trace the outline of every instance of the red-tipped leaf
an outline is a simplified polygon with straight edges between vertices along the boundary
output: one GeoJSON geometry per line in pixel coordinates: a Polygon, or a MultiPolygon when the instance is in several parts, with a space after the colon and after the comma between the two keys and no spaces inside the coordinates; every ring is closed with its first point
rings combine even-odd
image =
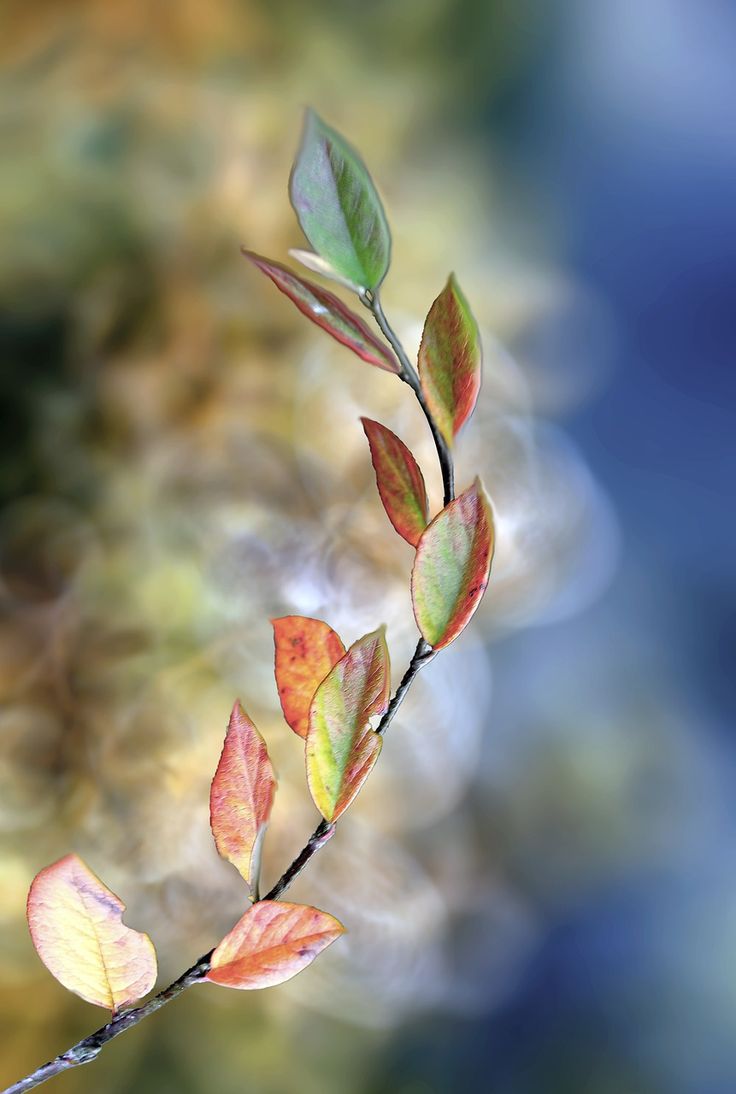
{"type": "Polygon", "coordinates": [[[418,362],[421,385],[426,402],[441,433],[448,445],[452,444],[455,437],[474,409],[481,384],[481,347],[478,326],[453,273],[444,288],[433,304],[426,319],[419,350],[418,362]]]}
{"type": "Polygon", "coordinates": [[[306,748],[307,779],[314,802],[326,820],[333,822],[347,809],[375,764],[381,749],[382,739],[369,726],[370,716],[383,714],[388,704],[390,682],[389,659],[385,638],[385,628],[382,627],[355,642],[319,686],[311,703],[306,748]]]}
{"type": "Polygon", "coordinates": [[[416,546],[428,520],[428,503],[425,485],[421,470],[409,449],[391,430],[376,421],[363,417],[361,421],[368,440],[379,493],[389,519],[396,530],[411,546],[416,546]]]}
{"type": "Polygon", "coordinates": [[[490,502],[480,482],[477,478],[474,483],[439,513],[427,527],[418,544],[411,580],[413,609],[417,624],[424,639],[436,650],[446,646],[460,634],[478,607],[488,582],[494,547],[494,526],[490,502]]]}
{"type": "Polygon", "coordinates": [[[297,275],[280,263],[267,259],[243,248],[242,253],[276,285],[296,306],[309,319],[366,362],[386,371],[398,374],[401,369],[391,350],[374,335],[360,317],[356,315],[333,293],[297,275]]]}

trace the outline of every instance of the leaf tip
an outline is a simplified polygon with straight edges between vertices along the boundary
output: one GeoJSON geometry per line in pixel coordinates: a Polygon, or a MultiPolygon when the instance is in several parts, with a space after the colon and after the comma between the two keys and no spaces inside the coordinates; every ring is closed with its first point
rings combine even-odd
{"type": "Polygon", "coordinates": [[[245,711],[242,704],[240,699],[236,698],[233,705],[231,713],[231,718],[239,716],[245,716],[245,711]]]}
{"type": "Polygon", "coordinates": [[[473,481],[472,486],[477,496],[482,499],[486,508],[487,508],[492,520],[493,516],[493,508],[490,496],[480,475],[476,475],[473,481]]]}
{"type": "Polygon", "coordinates": [[[250,263],[263,272],[267,274],[267,263],[263,256],[242,244],[240,250],[241,255],[247,259],[250,263]]]}

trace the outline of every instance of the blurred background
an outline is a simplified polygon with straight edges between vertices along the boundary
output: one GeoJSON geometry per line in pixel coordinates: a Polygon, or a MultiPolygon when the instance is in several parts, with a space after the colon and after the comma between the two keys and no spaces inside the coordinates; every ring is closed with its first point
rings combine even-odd
{"type": "Polygon", "coordinates": [[[108,1048],[95,1064],[54,1080],[59,1093],[443,1094],[472,1088],[504,1094],[723,1094],[736,1090],[736,772],[733,749],[736,526],[732,486],[736,224],[733,196],[736,10],[724,0],[392,0],[178,0],[4,3],[2,7],[0,362],[0,1086],[9,1083],[103,1022],[105,1015],[65,992],[38,962],[24,924],[25,892],[38,869],[73,849],[128,903],[127,923],[153,935],[165,984],[218,940],[244,910],[244,887],[210,842],[206,799],[232,701],[239,696],[267,739],[281,782],[265,855],[265,882],[277,877],[315,824],[299,742],[283,724],[273,680],[270,617],[291,612],[323,616],[349,641],[385,620],[397,681],[416,639],[407,592],[412,550],[392,532],[379,504],[358,415],[381,418],[417,452],[437,508],[441,489],[421,416],[404,387],[328,340],[238,256],[241,243],[281,260],[302,241],[286,193],[304,105],[311,104],[360,147],[383,193],[395,243],[383,304],[413,353],[428,306],[454,268],[483,328],[486,373],[479,408],[456,449],[460,485],[480,471],[497,506],[499,540],[492,585],[470,629],[422,675],[392,729],[380,765],[336,836],[291,892],[341,917],[350,933],[289,985],[264,993],[198,988],[108,1048]]]}

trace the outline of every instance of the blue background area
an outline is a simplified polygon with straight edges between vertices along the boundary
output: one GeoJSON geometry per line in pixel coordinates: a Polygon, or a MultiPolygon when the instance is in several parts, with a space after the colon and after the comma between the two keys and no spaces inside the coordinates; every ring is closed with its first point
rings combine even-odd
{"type": "MultiPolygon", "coordinates": [[[[609,590],[584,616],[509,640],[495,651],[496,709],[519,702],[515,685],[527,665],[549,664],[586,698],[580,702],[592,712],[611,699],[624,720],[633,694],[650,707],[673,712],[681,725],[669,748],[689,750],[682,796],[672,800],[674,846],[655,864],[628,867],[547,916],[543,940],[517,990],[501,1010],[469,1023],[441,1023],[396,1050],[394,1075],[422,1073],[428,1089],[485,1089],[511,1094],[606,1091],[723,1094],[736,1088],[733,981],[736,932],[736,772],[734,766],[736,607],[736,507],[734,503],[736,350],[736,8],[708,0],[697,4],[558,4],[534,25],[525,68],[503,94],[480,100],[478,120],[561,224],[565,259],[582,282],[598,290],[611,307],[618,331],[609,378],[595,398],[574,410],[565,424],[613,500],[622,527],[622,562],[609,590]]],[[[645,779],[641,795],[656,801],[659,788],[645,779]]]]}

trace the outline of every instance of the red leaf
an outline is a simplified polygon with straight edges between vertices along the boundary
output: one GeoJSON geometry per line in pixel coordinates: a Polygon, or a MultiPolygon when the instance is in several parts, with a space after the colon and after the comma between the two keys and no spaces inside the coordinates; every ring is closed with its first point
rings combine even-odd
{"type": "Polygon", "coordinates": [[[62,985],[93,1004],[115,1011],[138,1000],[154,986],[157,970],[155,950],[148,935],[129,928],[121,920],[126,905],[105,886],[77,855],[70,854],[42,870],[33,881],[28,897],[27,918],[33,943],[43,963],[62,985]]]}
{"type": "Polygon", "coordinates": [[[374,335],[360,317],[356,315],[336,296],[327,290],[298,276],[281,264],[244,249],[242,253],[273,281],[280,291],[287,295],[301,312],[339,342],[348,347],[363,360],[383,370],[398,374],[401,369],[391,350],[374,335]]]}
{"type": "Polygon", "coordinates": [[[389,658],[385,640],[385,628],[382,627],[355,642],[318,687],[311,704],[306,749],[307,777],[313,800],[324,817],[332,823],[346,810],[360,789],[376,761],[383,741],[368,725],[371,716],[383,714],[388,705],[390,681],[389,658]]]}
{"type": "Polygon", "coordinates": [[[307,738],[309,708],[316,689],[331,669],[346,651],[339,636],[322,620],[298,616],[288,616],[272,620],[275,648],[275,675],[282,708],[287,723],[300,737],[307,738]]]}
{"type": "Polygon", "coordinates": [[[413,546],[416,546],[428,520],[428,502],[424,480],[420,469],[409,449],[391,430],[377,422],[364,417],[360,419],[368,440],[379,493],[390,521],[398,533],[413,546]]]}
{"type": "Polygon", "coordinates": [[[252,905],[228,935],[222,940],[213,953],[206,979],[216,984],[239,989],[257,989],[277,985],[291,978],[312,962],[319,953],[344,933],[344,927],[333,917],[312,907],[281,902],[264,900],[252,905]]]}
{"type": "Polygon", "coordinates": [[[446,646],[460,634],[479,605],[488,582],[494,547],[494,529],[491,505],[480,482],[477,478],[474,483],[437,515],[424,532],[418,545],[412,575],[412,600],[417,625],[425,640],[436,649],[446,646]]]}
{"type": "Polygon", "coordinates": [[[481,347],[477,324],[453,274],[433,304],[426,319],[419,350],[418,363],[422,389],[428,406],[446,442],[451,445],[455,437],[475,407],[481,382],[481,347]]]}
{"type": "Polygon", "coordinates": [[[230,717],[223,749],[211,786],[210,797],[210,814],[212,831],[219,854],[233,864],[248,883],[254,886],[257,881],[260,844],[271,813],[276,787],[276,782],[264,740],[240,704],[236,702],[230,717]]]}

